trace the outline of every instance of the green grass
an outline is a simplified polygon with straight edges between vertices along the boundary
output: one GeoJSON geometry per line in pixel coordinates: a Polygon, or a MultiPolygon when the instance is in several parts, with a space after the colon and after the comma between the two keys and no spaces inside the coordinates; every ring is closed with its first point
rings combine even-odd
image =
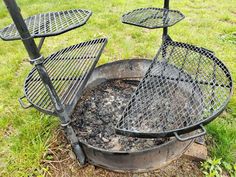
{"type": "MultiPolygon", "coordinates": [[[[24,110],[18,105],[17,98],[23,95],[22,87],[25,77],[32,67],[27,60],[27,55],[20,41],[8,42],[0,41],[0,176],[26,176],[29,174],[40,174],[40,159],[42,155],[47,149],[52,133],[58,128],[59,123],[56,118],[44,115],[33,109],[29,110],[24,110]]],[[[123,13],[136,8],[153,6],[162,7],[162,1],[152,0],[147,1],[143,0],[111,0],[107,1],[101,0],[72,0],[68,1],[64,0],[17,0],[20,6],[24,17],[43,12],[77,8],[89,9],[93,11],[93,15],[87,24],[80,28],[59,36],[46,39],[42,52],[46,56],[53,52],[73,44],[103,36],[108,37],[109,42],[101,58],[99,64],[126,58],[152,58],[160,45],[162,30],[148,30],[121,24],[120,17],[123,13]]],[[[175,26],[170,28],[170,34],[173,39],[178,41],[191,43],[215,51],[216,55],[227,65],[232,73],[234,80],[236,80],[236,7],[235,0],[214,0],[210,1],[202,0],[176,0],[171,2],[171,7],[181,11],[185,14],[186,18],[175,26]]],[[[210,148],[212,157],[222,158],[226,161],[232,162],[236,160],[236,98],[234,95],[228,107],[227,111],[207,127],[209,135],[213,137],[214,146],[210,148]]],[[[0,29],[9,24],[11,20],[2,1],[0,3],[0,29]]]]}

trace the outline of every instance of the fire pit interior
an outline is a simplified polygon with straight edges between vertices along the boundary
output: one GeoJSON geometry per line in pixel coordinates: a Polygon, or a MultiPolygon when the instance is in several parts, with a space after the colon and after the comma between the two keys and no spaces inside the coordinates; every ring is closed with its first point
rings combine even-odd
{"type": "Polygon", "coordinates": [[[107,150],[118,151],[136,151],[154,147],[163,143],[168,139],[163,138],[155,139],[146,139],[142,138],[128,137],[116,134],[114,127],[117,121],[120,119],[125,107],[126,107],[130,98],[132,94],[135,90],[139,83],[139,80],[124,80],[118,79],[116,80],[109,80],[100,84],[94,88],[85,91],[83,95],[77,105],[75,111],[72,115],[72,124],[77,130],[77,136],[80,137],[80,141],[82,141],[92,146],[100,148],[107,150]]]}

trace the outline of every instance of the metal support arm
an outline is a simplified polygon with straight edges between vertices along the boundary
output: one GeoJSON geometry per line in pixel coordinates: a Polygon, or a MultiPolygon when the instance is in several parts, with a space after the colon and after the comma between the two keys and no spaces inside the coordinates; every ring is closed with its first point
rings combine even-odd
{"type": "Polygon", "coordinates": [[[38,45],[38,50],[40,51],[45,40],[45,37],[42,37],[40,40],[40,41],[38,45]]]}
{"type": "Polygon", "coordinates": [[[43,56],[39,53],[39,49],[36,45],[35,41],[34,40],[31,36],[25,23],[18,7],[15,1],[16,0],[4,0],[4,1],[18,31],[22,39],[22,41],[29,55],[31,64],[35,64],[35,66],[43,83],[49,95],[57,113],[61,121],[61,125],[67,125],[63,127],[66,133],[67,137],[71,143],[75,153],[79,161],[82,165],[85,163],[85,156],[83,152],[81,147],[79,145],[78,139],[73,129],[69,123],[70,122],[70,118],[68,114],[65,110],[63,104],[62,104],[60,99],[57,94],[49,77],[42,61],[44,60],[43,56]]]}
{"type": "MultiPolygon", "coordinates": [[[[168,27],[164,27],[163,30],[163,41],[165,38],[168,34],[168,27]]],[[[164,7],[165,9],[169,9],[169,0],[164,0],[164,7]]]]}

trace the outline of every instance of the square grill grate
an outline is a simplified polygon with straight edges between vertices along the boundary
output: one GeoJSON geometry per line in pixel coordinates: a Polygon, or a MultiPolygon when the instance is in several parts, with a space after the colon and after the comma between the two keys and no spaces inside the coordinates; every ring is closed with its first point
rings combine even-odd
{"type": "MultiPolygon", "coordinates": [[[[75,10],[71,10],[56,12],[51,12],[42,14],[38,14],[25,19],[25,22],[32,37],[44,37],[57,35],[68,31],[83,25],[87,22],[92,13],[91,11],[79,9],[73,9],[75,10]]],[[[4,40],[14,40],[21,39],[19,34],[14,24],[11,24],[5,28],[0,31],[0,37],[4,40]]]]}
{"type": "MultiPolygon", "coordinates": [[[[65,106],[66,110],[70,113],[78,100],[82,91],[88,80],[107,42],[107,38],[101,38],[71,46],[55,53],[45,59],[44,64],[47,71],[55,89],[58,95],[62,102],[65,106]]],[[[49,114],[55,115],[54,107],[46,90],[35,67],[30,73],[26,79],[24,87],[25,91],[25,95],[30,103],[35,107],[40,110],[49,114]]]]}
{"type": "Polygon", "coordinates": [[[184,15],[180,12],[176,10],[171,10],[163,8],[155,8],[149,7],[151,8],[143,8],[137,9],[122,16],[122,22],[128,24],[137,26],[151,29],[167,27],[171,26],[184,19],[184,15]]]}
{"type": "Polygon", "coordinates": [[[222,112],[229,100],[232,93],[232,80],[229,72],[222,62],[214,56],[214,54],[205,49],[196,47],[188,44],[176,42],[167,39],[162,45],[157,55],[154,59],[144,78],[140,83],[131,100],[125,110],[122,117],[119,121],[116,127],[117,133],[137,137],[154,137],[173,136],[177,132],[181,134],[185,131],[192,130],[202,124],[208,123],[214,118],[222,112]]]}

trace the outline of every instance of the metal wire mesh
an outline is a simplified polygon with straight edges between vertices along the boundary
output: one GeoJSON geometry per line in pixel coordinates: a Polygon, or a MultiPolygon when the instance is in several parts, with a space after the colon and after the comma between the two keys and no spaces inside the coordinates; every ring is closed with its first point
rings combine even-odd
{"type": "Polygon", "coordinates": [[[229,100],[232,90],[232,82],[230,74],[228,70],[221,61],[216,58],[213,53],[210,52],[205,49],[196,47],[188,44],[176,42],[167,39],[162,45],[157,55],[153,61],[145,76],[139,85],[116,127],[117,133],[133,136],[142,137],[151,137],[172,136],[174,132],[178,132],[183,133],[188,130],[198,127],[199,125],[208,123],[220,113],[222,112],[229,100]]]}
{"type": "MultiPolygon", "coordinates": [[[[76,103],[75,98],[78,99],[78,95],[83,89],[103,50],[107,42],[106,38],[98,39],[81,43],[64,49],[58,52],[53,54],[45,59],[44,64],[47,71],[55,89],[56,89],[58,95],[62,102],[65,106],[67,110],[72,109],[75,103],[76,103]]],[[[31,103],[37,108],[47,113],[51,114],[55,114],[53,105],[47,92],[35,68],[31,72],[26,79],[24,87],[25,89],[25,95],[30,103],[31,103]]]]}
{"type": "Polygon", "coordinates": [[[154,8],[150,7],[152,8],[143,8],[137,9],[122,16],[122,22],[128,24],[151,29],[158,28],[168,27],[173,25],[180,21],[184,18],[184,15],[178,11],[174,10],[165,9],[161,8],[154,8]]]}
{"type": "MultiPolygon", "coordinates": [[[[75,10],[71,10],[56,12],[51,12],[43,14],[38,14],[30,17],[25,20],[25,22],[32,37],[43,37],[57,35],[85,24],[91,15],[92,13],[91,11],[79,9],[73,9],[75,10]]],[[[13,40],[20,39],[20,36],[14,24],[12,24],[1,30],[0,35],[0,37],[4,40],[13,40]]]]}

